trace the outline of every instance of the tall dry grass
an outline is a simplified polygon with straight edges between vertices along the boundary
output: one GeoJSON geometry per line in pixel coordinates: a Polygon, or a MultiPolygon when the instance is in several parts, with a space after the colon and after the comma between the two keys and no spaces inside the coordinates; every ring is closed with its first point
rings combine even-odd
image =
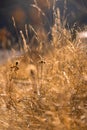
{"type": "MultiPolygon", "coordinates": [[[[54,26],[52,28],[52,33],[53,39],[51,42],[51,44],[47,43],[44,44],[43,41],[39,40],[39,34],[37,37],[39,44],[35,49],[31,48],[26,44],[26,40],[21,30],[20,32],[24,43],[21,49],[22,53],[21,56],[17,56],[11,59],[9,59],[7,63],[0,65],[0,99],[1,97],[0,104],[0,130],[86,130],[87,126],[87,69],[87,49],[86,51],[87,46],[83,47],[82,48],[82,44],[79,44],[78,40],[71,42],[70,38],[71,38],[69,31],[59,25],[62,23],[60,21],[59,10],[57,10],[56,18],[54,26]]],[[[13,50],[13,56],[17,53],[13,50]]]]}

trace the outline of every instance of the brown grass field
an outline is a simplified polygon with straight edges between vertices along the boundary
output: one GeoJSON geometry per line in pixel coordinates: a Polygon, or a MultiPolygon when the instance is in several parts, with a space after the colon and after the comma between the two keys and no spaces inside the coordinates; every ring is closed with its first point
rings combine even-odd
{"type": "MultiPolygon", "coordinates": [[[[51,44],[47,43],[43,44],[44,43],[40,40],[39,44],[37,48],[31,49],[27,46],[26,41],[21,31],[21,35],[23,40],[24,46],[21,51],[23,52],[20,56],[15,56],[16,51],[12,50],[12,54],[14,58],[9,58],[7,61],[0,65],[0,130],[87,130],[87,43],[83,43],[79,38],[73,42],[69,41],[71,36],[68,30],[61,28],[55,24],[52,28],[52,32],[53,38],[51,44]]],[[[38,37],[39,40],[39,34],[38,37]]]]}

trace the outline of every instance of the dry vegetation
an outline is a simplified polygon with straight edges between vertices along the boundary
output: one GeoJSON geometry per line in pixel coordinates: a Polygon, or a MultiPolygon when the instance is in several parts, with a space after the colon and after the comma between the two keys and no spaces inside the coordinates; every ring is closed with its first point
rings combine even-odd
{"type": "MultiPolygon", "coordinates": [[[[9,60],[7,62],[0,66],[0,130],[86,130],[87,128],[87,50],[87,46],[84,42],[84,44],[79,40],[74,41],[74,43],[69,40],[71,36],[70,35],[69,31],[66,30],[55,24],[52,30],[53,39],[50,45],[46,43],[44,44],[40,41],[39,46],[35,49],[31,49],[27,46],[24,38],[22,32],[21,33],[23,39],[24,45],[24,53],[9,60]]],[[[39,35],[38,38],[39,40],[39,35]]]]}

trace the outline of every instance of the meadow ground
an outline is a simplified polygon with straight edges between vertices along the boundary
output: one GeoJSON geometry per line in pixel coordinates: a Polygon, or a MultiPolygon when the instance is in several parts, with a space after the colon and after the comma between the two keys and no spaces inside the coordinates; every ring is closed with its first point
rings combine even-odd
{"type": "MultiPolygon", "coordinates": [[[[45,46],[41,42],[36,50],[31,50],[26,48],[26,44],[24,42],[24,52],[20,54],[12,50],[9,57],[7,61],[1,63],[0,68],[0,130],[86,130],[87,128],[87,44],[83,43],[79,40],[72,42],[67,38],[67,31],[63,29],[61,34],[53,29],[53,39],[50,45],[46,43],[45,46]]],[[[69,38],[69,33],[68,36],[69,38]]],[[[6,55],[7,57],[7,52],[6,55]]]]}
{"type": "MultiPolygon", "coordinates": [[[[22,31],[20,31],[20,34],[24,44],[20,47],[20,51],[16,51],[13,47],[10,51],[4,51],[0,52],[0,130],[87,130],[87,45],[86,41],[83,41],[79,38],[73,41],[71,39],[71,35],[69,30],[67,30],[63,27],[61,27],[59,10],[57,10],[57,15],[54,26],[51,28],[52,34],[52,40],[48,43],[46,35],[40,32],[35,32],[31,25],[30,26],[34,33],[38,42],[38,46],[34,46],[35,42],[30,44],[31,46],[27,45],[26,42],[27,41],[24,36],[22,31]]],[[[7,42],[6,36],[2,39],[1,35],[1,41],[5,40],[5,44],[7,42]]],[[[15,22],[13,18],[14,27],[15,26],[15,22]]],[[[8,41],[8,42],[10,46],[10,42],[8,41]]]]}

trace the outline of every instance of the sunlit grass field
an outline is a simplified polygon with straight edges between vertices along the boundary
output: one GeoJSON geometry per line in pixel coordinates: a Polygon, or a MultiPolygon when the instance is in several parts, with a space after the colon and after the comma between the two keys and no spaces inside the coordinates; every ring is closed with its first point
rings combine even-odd
{"type": "Polygon", "coordinates": [[[60,21],[59,23],[55,23],[52,29],[52,39],[49,43],[44,36],[44,41],[40,39],[40,35],[41,34],[37,35],[38,43],[38,47],[31,47],[27,45],[26,40],[21,30],[20,32],[23,42],[23,44],[19,52],[12,48],[10,55],[6,52],[6,56],[8,54],[8,60],[4,61],[0,66],[0,130],[87,130],[87,43],[83,43],[80,38],[73,41],[70,40],[71,36],[70,31],[65,29],[60,26],[60,21]]]}

